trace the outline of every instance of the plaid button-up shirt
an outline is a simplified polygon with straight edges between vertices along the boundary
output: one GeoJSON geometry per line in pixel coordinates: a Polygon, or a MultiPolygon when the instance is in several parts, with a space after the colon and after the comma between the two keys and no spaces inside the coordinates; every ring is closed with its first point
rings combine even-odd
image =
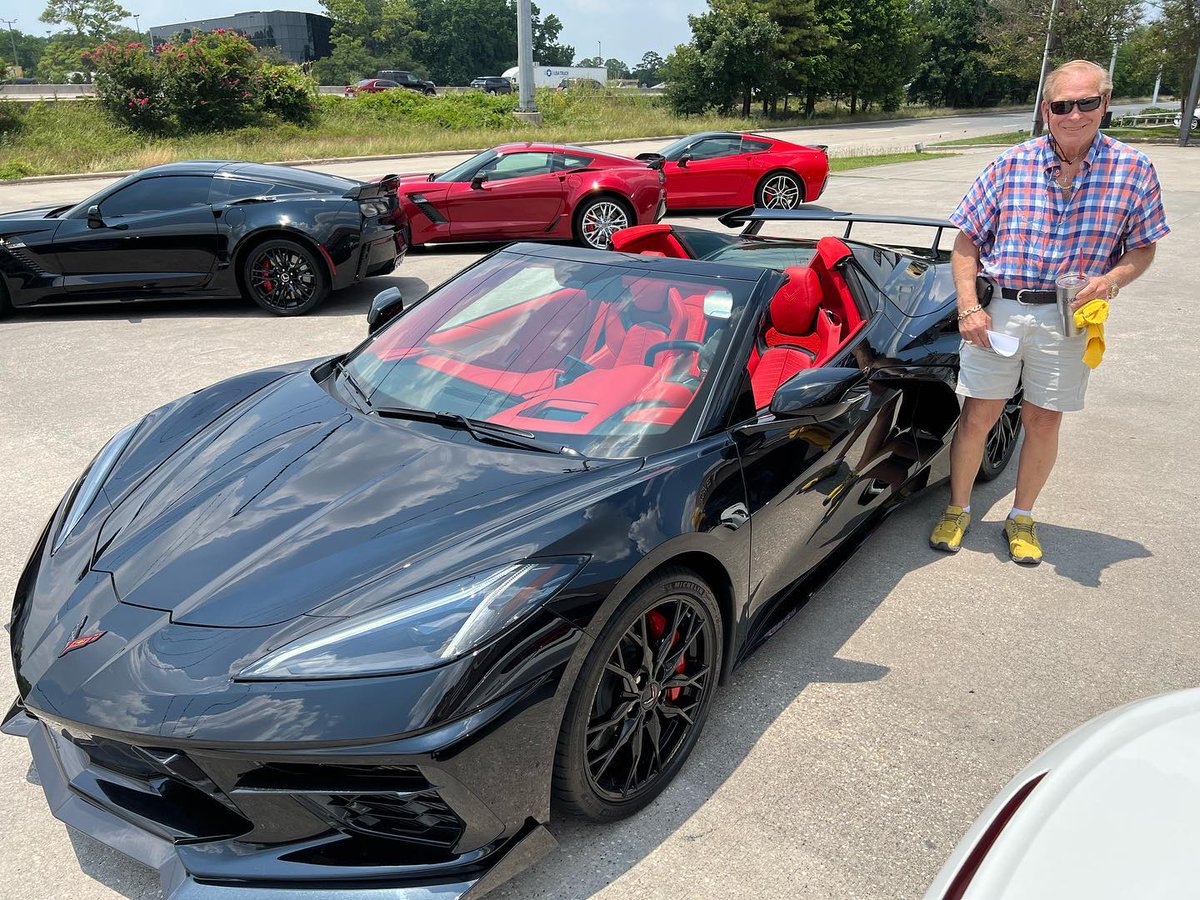
{"type": "Polygon", "coordinates": [[[1047,136],[1032,139],[1002,153],[977,179],[950,218],[979,248],[983,273],[1002,286],[1017,289],[1053,289],[1056,276],[1074,271],[1093,276],[1108,272],[1124,252],[1154,243],[1169,232],[1162,204],[1160,187],[1153,165],[1143,153],[1098,132],[1081,167],[1072,192],[1054,184],[1062,169],[1047,136]]]}

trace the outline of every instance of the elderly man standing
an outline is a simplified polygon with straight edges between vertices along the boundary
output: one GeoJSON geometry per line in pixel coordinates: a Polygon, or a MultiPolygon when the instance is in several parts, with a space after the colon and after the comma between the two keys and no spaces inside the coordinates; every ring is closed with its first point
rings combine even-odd
{"type": "Polygon", "coordinates": [[[953,249],[952,268],[957,291],[958,323],[963,341],[958,391],[965,399],[951,450],[951,501],[932,532],[930,543],[936,549],[957,553],[970,523],[970,492],[982,459],[987,434],[1020,384],[1024,387],[1022,418],[1026,437],[1020,454],[1014,506],[1003,524],[1012,560],[1037,566],[1043,554],[1031,511],[1055,463],[1062,413],[1082,409],[1090,368],[1082,361],[1087,337],[1064,337],[1056,302],[1056,277],[1079,272],[1090,277],[1075,301],[1076,308],[1097,297],[1110,299],[1147,269],[1155,256],[1155,243],[1168,233],[1156,174],[1145,154],[1098,132],[1113,88],[1105,70],[1095,63],[1076,59],[1047,76],[1042,111],[1050,132],[1002,153],[976,180],[950,219],[960,230],[953,249]],[[988,329],[1017,337],[1021,343],[1014,357],[1001,356],[990,349],[988,329]],[[985,309],[977,292],[978,274],[990,282],[991,302],[985,309]]]}

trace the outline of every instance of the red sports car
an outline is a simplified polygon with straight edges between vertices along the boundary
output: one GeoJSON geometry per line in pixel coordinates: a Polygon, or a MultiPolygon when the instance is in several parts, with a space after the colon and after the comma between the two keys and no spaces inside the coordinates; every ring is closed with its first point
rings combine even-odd
{"type": "Polygon", "coordinates": [[[401,176],[398,192],[410,222],[412,246],[430,242],[503,240],[523,238],[550,239],[574,239],[587,246],[605,249],[612,233],[628,226],[658,222],[666,212],[665,178],[659,161],[641,162],[587,148],[566,145],[525,142],[502,145],[483,152],[441,174],[401,176]]]}
{"type": "Polygon", "coordinates": [[[824,146],[806,146],[752,133],[704,132],[679,139],[656,154],[640,154],[638,160],[664,159],[669,209],[731,208],[751,205],[762,208],[795,208],[802,203],[816,200],[824,190],[829,172],[829,160],[824,146]]]}
{"type": "Polygon", "coordinates": [[[344,96],[349,97],[353,97],[361,93],[376,93],[391,89],[395,89],[402,86],[397,82],[384,79],[373,78],[362,80],[352,85],[348,85],[344,90],[344,96]]]}

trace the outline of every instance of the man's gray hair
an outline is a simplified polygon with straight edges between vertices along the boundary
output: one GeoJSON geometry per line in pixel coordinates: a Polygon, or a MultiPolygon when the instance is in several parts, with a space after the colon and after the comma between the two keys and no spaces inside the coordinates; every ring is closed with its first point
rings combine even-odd
{"type": "Polygon", "coordinates": [[[1099,93],[1103,96],[1111,96],[1113,83],[1106,69],[1092,61],[1080,59],[1076,59],[1061,65],[1048,74],[1044,88],[1044,96],[1051,97],[1055,86],[1060,77],[1072,72],[1083,72],[1096,76],[1099,88],[1099,93]]]}

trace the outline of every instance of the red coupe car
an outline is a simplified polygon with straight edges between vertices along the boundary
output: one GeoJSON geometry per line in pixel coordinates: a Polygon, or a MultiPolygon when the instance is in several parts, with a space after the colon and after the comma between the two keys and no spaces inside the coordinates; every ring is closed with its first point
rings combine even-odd
{"type": "Polygon", "coordinates": [[[667,182],[668,208],[673,211],[683,209],[732,208],[752,205],[761,208],[792,208],[817,199],[824,190],[829,172],[829,160],[824,146],[805,146],[753,133],[705,132],[681,138],[657,153],[640,154],[637,159],[650,161],[662,158],[667,182]]]}
{"type": "Polygon", "coordinates": [[[410,221],[412,246],[432,242],[505,240],[523,238],[576,240],[588,247],[606,249],[612,233],[628,226],[658,222],[666,212],[665,178],[660,161],[642,162],[586,148],[566,145],[526,142],[505,144],[485,151],[443,173],[401,176],[397,193],[410,221]]]}
{"type": "Polygon", "coordinates": [[[362,80],[352,85],[348,85],[344,90],[344,96],[349,97],[354,97],[361,93],[376,93],[391,89],[396,89],[402,86],[394,81],[383,79],[373,78],[362,80]]]}
{"type": "Polygon", "coordinates": [[[485,241],[530,238],[541,240],[578,240],[582,245],[606,250],[611,233],[630,226],[658,222],[666,212],[666,180],[658,161],[648,163],[567,144],[503,144],[468,159],[442,174],[401,176],[398,191],[412,231],[410,247],[435,241],[485,241]]]}

